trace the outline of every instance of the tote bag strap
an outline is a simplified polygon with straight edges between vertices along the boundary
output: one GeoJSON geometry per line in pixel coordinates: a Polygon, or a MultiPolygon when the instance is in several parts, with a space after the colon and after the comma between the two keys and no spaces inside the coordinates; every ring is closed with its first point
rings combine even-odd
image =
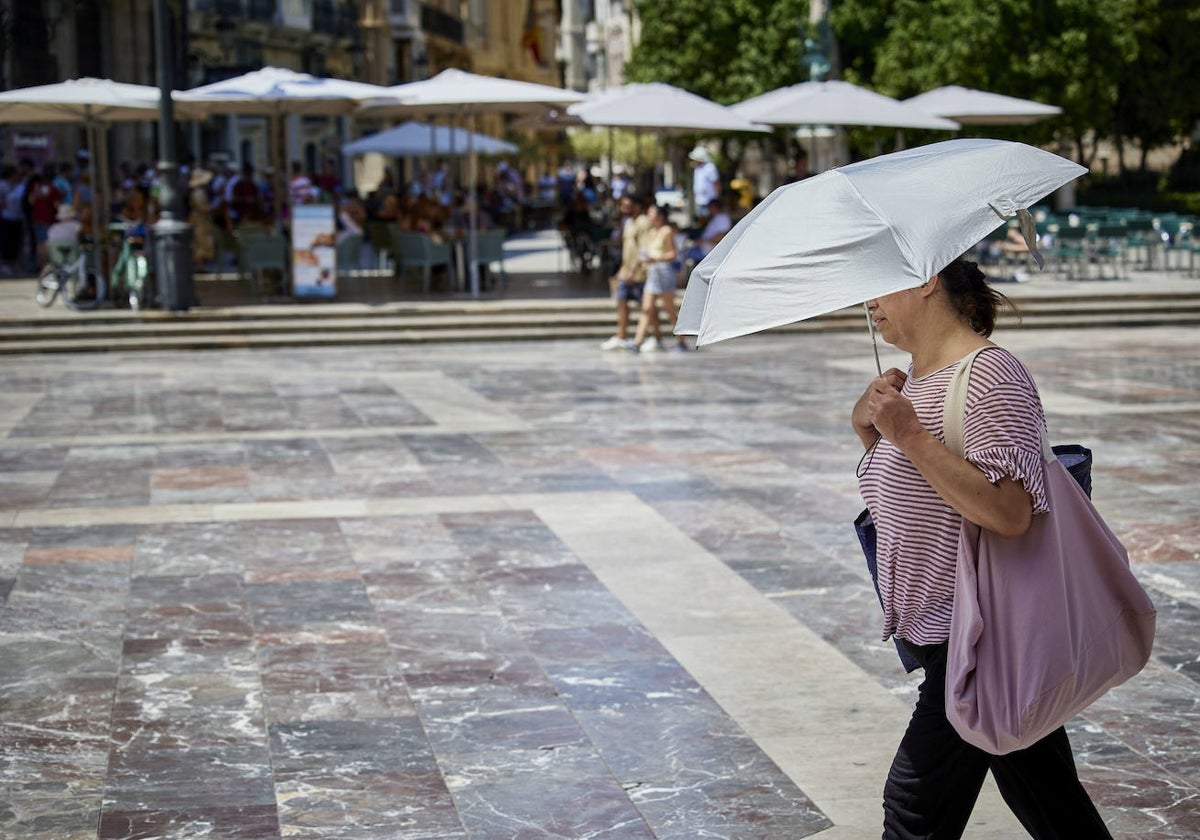
{"type": "MultiPolygon", "coordinates": [[[[943,433],[946,446],[961,457],[965,457],[963,424],[969,385],[970,372],[975,358],[983,350],[989,346],[975,349],[960,361],[951,379],[944,402],[943,419],[943,433]]],[[[1053,461],[1056,457],[1049,442],[1046,430],[1043,426],[1040,430],[1040,440],[1043,458],[1047,462],[1053,461]]]]}

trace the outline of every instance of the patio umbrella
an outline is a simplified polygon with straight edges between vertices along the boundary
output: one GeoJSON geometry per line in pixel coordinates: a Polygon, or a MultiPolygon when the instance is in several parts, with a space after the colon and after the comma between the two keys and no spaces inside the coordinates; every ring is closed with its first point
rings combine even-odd
{"type": "MultiPolygon", "coordinates": [[[[429,79],[387,88],[386,98],[364,104],[359,112],[364,116],[391,117],[442,114],[459,116],[469,120],[482,113],[539,113],[548,106],[562,106],[579,101],[584,96],[576,92],[530,82],[479,75],[452,68],[443,71],[429,79]]],[[[471,294],[478,295],[480,290],[478,267],[475,259],[477,252],[477,224],[476,201],[471,201],[468,239],[471,294]]],[[[467,135],[470,170],[469,179],[473,188],[476,180],[475,160],[472,132],[467,135]]]]}
{"type": "MultiPolygon", "coordinates": [[[[176,91],[173,96],[177,112],[184,117],[201,118],[216,114],[264,115],[270,122],[270,159],[283,171],[282,151],[278,146],[278,129],[284,117],[295,115],[349,115],[354,113],[363,101],[384,95],[386,87],[347,80],[317,77],[280,67],[266,67],[240,75],[185,91],[176,91]]],[[[282,190],[275,188],[274,193],[276,219],[281,218],[282,190]]]]}
{"type": "Polygon", "coordinates": [[[798,126],[805,125],[858,126],[955,130],[961,126],[951,120],[932,115],[891,98],[844,81],[811,81],[771,91],[729,107],[747,120],[770,125],[798,126]]]}
{"type": "Polygon", "coordinates": [[[385,87],[355,81],[318,77],[279,67],[264,68],[185,91],[175,91],[173,98],[178,112],[185,116],[203,117],[213,114],[237,114],[279,116],[302,115],[351,115],[362,102],[385,94],[385,87]]]}
{"type": "MultiPolygon", "coordinates": [[[[119,121],[151,121],[157,119],[160,95],[158,87],[115,82],[107,79],[81,78],[53,84],[14,89],[0,93],[0,123],[81,123],[88,134],[89,168],[94,196],[101,196],[107,209],[108,177],[97,178],[97,140],[100,136],[100,129],[119,121]]],[[[100,243],[102,211],[98,201],[93,216],[95,242],[100,243]]]]}
{"type": "Polygon", "coordinates": [[[746,118],[730,107],[724,106],[677,87],[662,83],[633,83],[602,91],[567,108],[567,113],[587,125],[652,130],[664,133],[692,133],[708,131],[768,132],[767,128],[746,118]]]}
{"type": "Polygon", "coordinates": [[[1031,124],[1062,113],[1061,108],[1055,106],[995,93],[956,86],[944,86],[904,100],[905,104],[930,114],[952,119],[963,124],[998,125],[1012,124],[1019,125],[1031,124]]]}
{"type": "Polygon", "coordinates": [[[1035,234],[1026,208],[1088,170],[1058,155],[1023,144],[991,139],[957,139],[901,151],[842,167],[775,190],[731,230],[691,274],[677,324],[677,334],[694,335],[704,344],[806,319],[923,283],[1012,216],[1020,215],[1028,240],[1035,234]]]}
{"type": "Polygon", "coordinates": [[[415,121],[408,121],[388,130],[367,136],[341,146],[343,153],[349,155],[378,153],[395,157],[426,156],[442,153],[448,148],[459,149],[465,154],[467,146],[471,145],[475,152],[482,154],[511,154],[519,151],[516,145],[484,134],[468,132],[464,129],[432,125],[415,121]]]}
{"type": "Polygon", "coordinates": [[[894,99],[847,82],[836,81],[810,81],[774,90],[730,107],[748,119],[775,126],[808,126],[816,158],[815,143],[818,126],[850,126],[954,130],[960,127],[957,123],[910,107],[894,99]]]}

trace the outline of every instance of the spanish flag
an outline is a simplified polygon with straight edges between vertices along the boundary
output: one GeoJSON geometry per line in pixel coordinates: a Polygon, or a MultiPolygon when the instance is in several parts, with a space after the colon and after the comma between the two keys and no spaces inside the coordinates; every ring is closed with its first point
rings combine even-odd
{"type": "Polygon", "coordinates": [[[539,66],[543,67],[547,66],[542,45],[542,34],[540,29],[537,25],[534,6],[534,0],[528,0],[527,11],[521,41],[522,48],[529,51],[539,66]]]}

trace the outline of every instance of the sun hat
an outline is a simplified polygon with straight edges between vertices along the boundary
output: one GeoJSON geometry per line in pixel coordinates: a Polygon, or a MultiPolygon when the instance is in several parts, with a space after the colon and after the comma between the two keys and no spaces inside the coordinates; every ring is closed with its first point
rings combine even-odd
{"type": "Polygon", "coordinates": [[[188,183],[188,188],[191,189],[201,188],[206,186],[213,180],[213,173],[201,168],[195,168],[190,172],[188,183]]]}
{"type": "Polygon", "coordinates": [[[689,159],[703,163],[711,163],[711,156],[707,148],[697,145],[689,154],[689,159]]]}

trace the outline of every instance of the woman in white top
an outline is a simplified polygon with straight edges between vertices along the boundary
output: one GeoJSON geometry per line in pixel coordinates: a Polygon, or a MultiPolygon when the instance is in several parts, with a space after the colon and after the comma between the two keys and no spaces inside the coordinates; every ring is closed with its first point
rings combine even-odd
{"type": "MultiPolygon", "coordinates": [[[[677,284],[677,262],[678,256],[675,241],[675,229],[668,219],[666,211],[660,206],[652,205],[647,213],[651,228],[646,236],[646,245],[639,262],[646,266],[646,279],[643,292],[642,308],[632,350],[659,350],[656,339],[647,339],[647,334],[658,319],[658,304],[660,300],[668,314],[670,327],[673,332],[678,316],[674,295],[677,284]]],[[[676,351],[686,351],[687,347],[682,337],[678,337],[672,349],[676,351]]]]}
{"type": "Polygon", "coordinates": [[[1009,301],[989,287],[976,263],[959,258],[921,286],[867,302],[880,336],[912,356],[907,372],[892,368],[871,383],[852,411],[852,425],[866,449],[859,487],[877,528],[878,585],[884,609],[883,639],[895,636],[925,669],[914,713],[894,759],[884,790],[884,838],[957,838],[962,835],[987,772],[991,771],[1007,804],[1033,838],[1111,838],[1104,823],[1078,779],[1068,738],[1063,727],[1027,749],[995,757],[961,740],[945,715],[945,671],[959,531],[963,518],[1003,536],[1019,536],[1028,529],[1033,517],[1047,510],[1040,442],[1044,419],[1037,388],[1027,369],[1016,357],[989,341],[998,306],[1009,301]],[[960,359],[978,348],[985,348],[974,361],[963,420],[965,458],[944,445],[942,413],[948,385],[960,359]]]}

